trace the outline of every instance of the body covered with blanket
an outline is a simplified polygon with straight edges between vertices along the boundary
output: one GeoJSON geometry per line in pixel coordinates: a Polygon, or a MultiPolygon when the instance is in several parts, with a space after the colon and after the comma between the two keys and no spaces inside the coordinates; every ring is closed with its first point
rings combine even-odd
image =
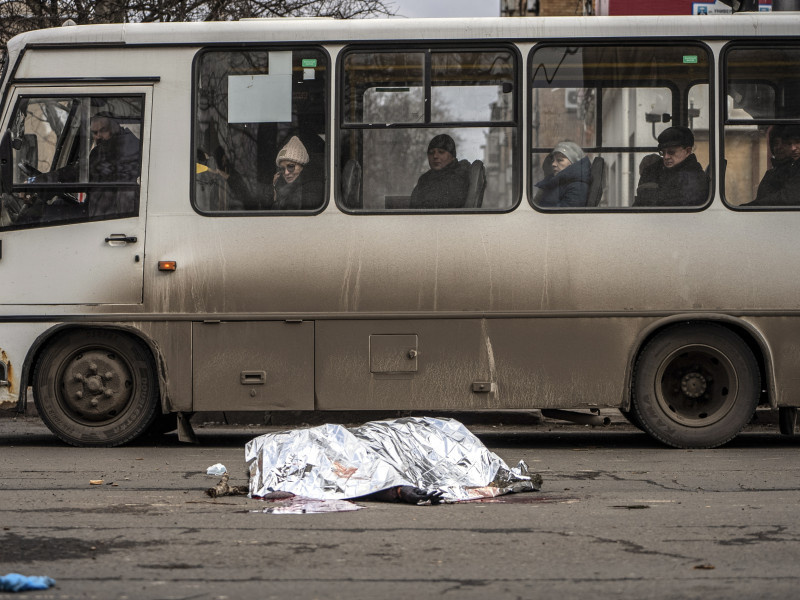
{"type": "Polygon", "coordinates": [[[311,428],[266,434],[251,440],[246,446],[245,455],[249,471],[249,496],[262,497],[272,492],[282,491],[305,497],[326,500],[355,498],[375,493],[396,486],[410,486],[427,490],[441,490],[442,500],[455,501],[495,496],[511,492],[534,491],[541,487],[541,476],[529,474],[524,461],[512,469],[499,457],[488,449],[458,421],[446,418],[411,417],[392,420],[370,422],[353,428],[329,424],[311,428]]]}

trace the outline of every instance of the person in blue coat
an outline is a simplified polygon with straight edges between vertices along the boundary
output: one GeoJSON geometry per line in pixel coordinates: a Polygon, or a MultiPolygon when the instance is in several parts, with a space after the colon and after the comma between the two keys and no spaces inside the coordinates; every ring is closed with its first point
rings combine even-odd
{"type": "Polygon", "coordinates": [[[560,141],[546,159],[551,163],[552,174],[535,184],[538,191],[534,201],[538,207],[585,207],[592,179],[591,172],[591,164],[581,148],[573,142],[567,141],[560,141]]]}

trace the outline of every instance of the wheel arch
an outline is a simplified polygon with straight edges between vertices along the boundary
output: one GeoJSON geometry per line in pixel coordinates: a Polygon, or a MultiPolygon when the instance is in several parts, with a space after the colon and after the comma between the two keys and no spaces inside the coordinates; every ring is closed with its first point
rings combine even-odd
{"type": "Polygon", "coordinates": [[[138,329],[129,325],[98,323],[63,323],[54,326],[41,334],[36,338],[30,348],[24,361],[20,378],[20,389],[17,404],[17,412],[24,413],[27,405],[27,389],[32,383],[34,368],[41,356],[43,349],[56,337],[68,331],[77,330],[112,330],[121,332],[142,342],[147,348],[157,373],[159,400],[162,414],[168,412],[169,401],[167,393],[167,376],[166,365],[163,355],[158,346],[151,338],[138,329]]]}
{"type": "Polygon", "coordinates": [[[626,394],[622,406],[623,410],[630,410],[633,393],[635,366],[637,361],[643,350],[650,340],[665,330],[676,325],[706,324],[711,323],[722,326],[738,336],[744,341],[753,353],[758,364],[762,383],[762,395],[759,401],[759,405],[767,405],[771,408],[777,408],[771,351],[766,340],[759,330],[751,323],[740,318],[724,314],[703,314],[686,314],[667,317],[654,322],[640,332],[633,346],[632,354],[629,358],[626,373],[626,394]]]}

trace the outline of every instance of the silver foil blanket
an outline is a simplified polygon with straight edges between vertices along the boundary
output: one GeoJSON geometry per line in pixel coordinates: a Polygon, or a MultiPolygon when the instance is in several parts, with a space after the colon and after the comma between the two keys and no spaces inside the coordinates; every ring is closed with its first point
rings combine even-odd
{"type": "Polygon", "coordinates": [[[369,422],[359,427],[351,428],[331,424],[315,427],[262,435],[246,443],[245,456],[249,471],[249,496],[258,497],[274,491],[284,491],[315,499],[344,499],[360,497],[394,486],[409,485],[429,490],[436,489],[444,491],[443,499],[453,501],[495,496],[506,493],[539,490],[541,478],[537,475],[531,478],[526,464],[521,461],[516,468],[509,468],[503,460],[488,449],[460,422],[446,418],[411,417],[392,420],[369,422]]]}

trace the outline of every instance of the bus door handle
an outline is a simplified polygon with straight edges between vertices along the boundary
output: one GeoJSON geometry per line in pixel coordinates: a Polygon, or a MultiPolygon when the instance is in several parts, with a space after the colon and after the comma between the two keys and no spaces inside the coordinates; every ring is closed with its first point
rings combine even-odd
{"type": "Polygon", "coordinates": [[[129,243],[136,243],[139,239],[135,236],[128,236],[125,234],[111,234],[104,239],[106,243],[111,246],[123,246],[129,243]]]}
{"type": "Polygon", "coordinates": [[[266,384],[266,371],[242,371],[240,374],[240,383],[243,385],[262,385],[266,384]]]}

